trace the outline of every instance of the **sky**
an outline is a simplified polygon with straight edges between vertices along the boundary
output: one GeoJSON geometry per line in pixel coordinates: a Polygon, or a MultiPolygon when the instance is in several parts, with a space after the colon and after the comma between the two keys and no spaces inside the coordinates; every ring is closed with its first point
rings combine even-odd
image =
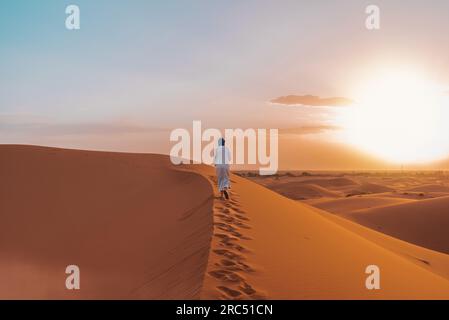
{"type": "MultiPolygon", "coordinates": [[[[248,0],[244,1],[211,1],[87,0],[55,1],[0,0],[0,143],[35,144],[84,149],[167,153],[170,147],[169,132],[174,128],[190,128],[193,120],[201,120],[205,127],[224,128],[278,128],[280,132],[280,164],[285,168],[328,169],[369,168],[393,168],[400,163],[391,164],[381,154],[346,141],[339,132],[340,121],[348,107],[322,104],[331,104],[335,97],[351,100],[357,95],[354,89],[367,74],[383,67],[411,66],[444,88],[449,82],[449,2],[435,0],[430,7],[427,1],[363,1],[359,0],[283,1],[248,0]],[[81,14],[81,30],[72,31],[65,29],[65,7],[70,4],[78,4],[81,14]],[[380,7],[381,30],[370,31],[365,28],[366,8],[371,3],[380,7]],[[290,103],[277,99],[288,96],[303,100],[290,103]],[[333,160],[324,150],[332,150],[333,160]]],[[[442,143],[439,156],[444,153],[446,145],[442,143]]]]}

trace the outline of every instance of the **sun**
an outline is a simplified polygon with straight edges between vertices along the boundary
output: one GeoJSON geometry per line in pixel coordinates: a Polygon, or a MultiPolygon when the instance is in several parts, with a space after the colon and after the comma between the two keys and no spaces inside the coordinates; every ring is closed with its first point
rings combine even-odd
{"type": "Polygon", "coordinates": [[[354,90],[355,105],[347,109],[342,119],[342,126],[344,130],[344,139],[351,144],[372,154],[397,163],[419,163],[432,161],[449,156],[449,102],[441,87],[420,74],[406,70],[394,70],[377,74],[362,82],[354,90]]]}

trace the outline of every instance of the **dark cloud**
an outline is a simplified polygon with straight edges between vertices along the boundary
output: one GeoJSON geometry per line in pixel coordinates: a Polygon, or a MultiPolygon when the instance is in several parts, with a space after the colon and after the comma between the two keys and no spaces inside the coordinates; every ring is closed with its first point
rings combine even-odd
{"type": "Polygon", "coordinates": [[[279,97],[270,101],[272,103],[280,104],[285,105],[295,105],[318,106],[346,106],[352,104],[353,100],[342,97],[320,98],[321,97],[310,95],[302,95],[304,96],[296,95],[289,95],[285,96],[279,97]]]}

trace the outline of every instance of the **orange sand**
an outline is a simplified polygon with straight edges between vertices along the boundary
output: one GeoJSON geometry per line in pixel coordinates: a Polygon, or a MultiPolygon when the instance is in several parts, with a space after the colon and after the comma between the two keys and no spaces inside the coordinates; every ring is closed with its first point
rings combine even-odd
{"type": "Polygon", "coordinates": [[[70,299],[74,298],[91,299],[127,299],[131,298],[154,299],[198,298],[207,262],[212,228],[212,189],[209,183],[198,174],[178,171],[170,163],[166,156],[78,151],[49,148],[1,145],[0,150],[0,174],[2,181],[0,188],[0,299],[70,299]],[[67,290],[65,286],[65,267],[71,264],[79,265],[81,273],[81,290],[67,290]]]}
{"type": "MultiPolygon", "coordinates": [[[[287,198],[245,179],[232,175],[231,201],[225,201],[214,197],[214,168],[200,165],[174,167],[166,156],[78,151],[49,148],[2,145],[0,149],[1,186],[0,237],[0,298],[113,299],[121,298],[158,299],[335,299],[449,299],[448,256],[397,240],[305,204],[287,198]],[[81,269],[81,291],[65,290],[65,266],[76,263],[81,269]],[[365,289],[365,267],[372,264],[379,265],[381,272],[381,289],[373,291],[365,289]]],[[[306,182],[338,193],[337,187],[354,188],[363,184],[345,179],[306,182]]]]}

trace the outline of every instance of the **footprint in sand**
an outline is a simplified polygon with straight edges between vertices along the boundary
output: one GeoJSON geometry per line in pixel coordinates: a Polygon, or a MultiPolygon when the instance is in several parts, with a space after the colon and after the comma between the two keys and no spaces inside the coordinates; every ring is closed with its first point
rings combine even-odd
{"type": "Polygon", "coordinates": [[[220,245],[227,247],[229,249],[234,249],[240,252],[250,252],[246,248],[236,243],[239,239],[239,238],[231,236],[224,234],[215,234],[214,236],[221,239],[219,240],[220,245]]]}
{"type": "Polygon", "coordinates": [[[238,240],[238,238],[230,236],[226,234],[217,233],[215,234],[214,235],[214,236],[219,238],[223,240],[221,241],[227,241],[238,240]]]}
{"type": "Polygon", "coordinates": [[[208,274],[222,283],[216,287],[223,299],[240,299],[244,298],[255,299],[264,299],[264,295],[252,287],[244,275],[256,272],[253,268],[246,263],[246,258],[245,253],[251,252],[241,244],[241,240],[252,240],[245,234],[245,230],[251,229],[250,223],[250,219],[247,214],[242,208],[239,201],[239,195],[233,191],[229,191],[231,200],[222,200],[214,201],[214,227],[216,231],[214,235],[217,246],[211,252],[221,257],[218,262],[215,262],[214,267],[208,274]]]}
{"type": "Polygon", "coordinates": [[[209,272],[210,275],[222,281],[227,282],[236,283],[240,283],[244,282],[244,279],[240,275],[235,272],[227,270],[217,270],[209,272]]]}
{"type": "Polygon", "coordinates": [[[228,203],[232,206],[235,207],[241,207],[241,205],[238,199],[236,198],[238,197],[232,196],[232,198],[230,199],[228,203]]]}
{"type": "Polygon", "coordinates": [[[239,219],[241,220],[248,221],[250,220],[246,217],[242,215],[238,214],[234,215],[239,219]]]}
{"type": "Polygon", "coordinates": [[[222,259],[217,265],[228,270],[235,271],[239,271],[254,272],[254,269],[248,265],[240,261],[233,261],[226,259],[222,259]]]}
{"type": "MultiPolygon", "coordinates": [[[[223,214],[219,214],[215,215],[224,223],[227,223],[230,227],[235,226],[233,227],[238,227],[246,229],[250,229],[251,227],[248,225],[240,221],[241,219],[235,215],[234,216],[223,214]]],[[[246,217],[245,220],[245,221],[249,221],[246,217]]]]}
{"type": "Polygon", "coordinates": [[[231,289],[225,286],[218,286],[217,288],[223,292],[226,296],[228,298],[237,298],[242,295],[242,293],[236,290],[231,289]]]}
{"type": "Polygon", "coordinates": [[[222,243],[222,247],[223,246],[229,249],[233,249],[238,251],[241,252],[248,252],[248,250],[244,247],[241,246],[237,244],[231,243],[222,243]]]}
{"type": "Polygon", "coordinates": [[[246,214],[244,211],[238,208],[234,208],[235,211],[241,214],[246,214]]]}
{"type": "Polygon", "coordinates": [[[233,252],[226,249],[217,249],[212,251],[218,255],[224,256],[233,261],[235,260],[236,261],[244,260],[244,257],[241,255],[233,252]]]}
{"type": "Polygon", "coordinates": [[[245,294],[249,295],[252,295],[256,293],[256,289],[255,291],[252,286],[245,282],[244,281],[241,287],[240,285],[241,292],[242,290],[245,294]]]}
{"type": "Polygon", "coordinates": [[[233,224],[238,227],[246,229],[251,229],[251,227],[250,226],[238,221],[234,221],[233,224]]]}

